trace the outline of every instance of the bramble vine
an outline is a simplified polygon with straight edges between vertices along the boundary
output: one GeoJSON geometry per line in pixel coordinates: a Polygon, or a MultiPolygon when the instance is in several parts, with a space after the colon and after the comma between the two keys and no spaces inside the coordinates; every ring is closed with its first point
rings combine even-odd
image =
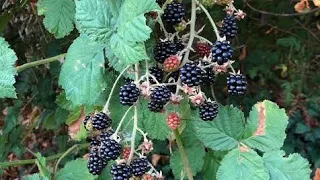
{"type": "Polygon", "coordinates": [[[274,103],[266,100],[256,103],[246,120],[242,111],[232,106],[224,106],[219,103],[214,91],[215,79],[222,74],[227,74],[226,82],[228,95],[237,97],[245,94],[247,87],[246,77],[234,68],[233,50],[231,41],[237,34],[237,21],[244,19],[246,14],[235,7],[232,0],[220,0],[216,2],[209,0],[191,0],[190,19],[186,16],[187,12],[182,1],[168,0],[164,1],[158,0],[117,0],[83,0],[67,1],[59,0],[52,6],[49,0],[39,0],[38,5],[38,13],[45,16],[45,27],[59,39],[72,31],[74,24],[72,20],[74,17],[80,35],[69,48],[67,53],[46,59],[29,63],[13,68],[14,62],[17,58],[6,42],[1,39],[0,44],[10,61],[11,81],[4,85],[9,89],[4,93],[6,97],[15,97],[14,88],[14,72],[19,73],[25,69],[59,60],[64,58],[59,78],[59,84],[63,90],[60,97],[64,104],[68,104],[90,110],[81,123],[75,139],[79,141],[88,140],[90,145],[75,144],[65,152],[56,156],[45,158],[41,156],[34,160],[13,162],[0,164],[0,167],[41,162],[44,167],[38,166],[40,173],[35,175],[43,178],[68,179],[66,171],[73,171],[73,166],[79,167],[82,172],[75,172],[75,176],[90,180],[98,177],[105,178],[103,172],[107,169],[109,179],[165,179],[164,173],[148,161],[148,157],[153,149],[153,139],[170,141],[170,167],[175,179],[193,179],[203,169],[205,157],[210,153],[222,153],[222,157],[214,171],[204,168],[203,179],[233,180],[238,179],[278,179],[283,176],[289,179],[309,179],[310,170],[308,162],[296,153],[286,157],[284,152],[280,149],[286,136],[285,131],[288,121],[285,112],[274,103]],[[204,13],[211,25],[216,39],[200,36],[206,25],[196,30],[197,17],[198,13],[204,13]],[[205,5],[224,5],[226,14],[219,28],[205,5]],[[59,169],[62,160],[76,150],[84,149],[88,146],[89,153],[85,159],[81,158],[68,162],[63,168],[59,169]],[[62,7],[57,19],[68,28],[58,27],[53,29],[51,20],[54,7],[62,7]],[[155,52],[148,54],[146,45],[158,28],[160,29],[159,39],[153,44],[155,52]],[[52,171],[46,165],[46,161],[58,159],[52,171]],[[205,88],[210,88],[211,95],[204,93],[205,88]],[[64,12],[68,18],[63,19],[64,12]],[[120,95],[115,97],[115,92],[120,95]],[[259,154],[254,150],[259,150],[259,154]]]}

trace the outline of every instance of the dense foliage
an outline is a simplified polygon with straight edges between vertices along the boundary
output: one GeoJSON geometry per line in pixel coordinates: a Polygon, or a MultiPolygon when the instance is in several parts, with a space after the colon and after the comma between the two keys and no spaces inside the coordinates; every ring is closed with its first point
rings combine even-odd
{"type": "Polygon", "coordinates": [[[134,176],[139,179],[203,179],[207,180],[262,179],[288,179],[293,180],[320,179],[320,173],[315,173],[320,166],[320,129],[319,125],[320,111],[319,74],[320,30],[320,1],[309,2],[304,0],[292,3],[287,1],[272,1],[188,0],[184,1],[158,0],[34,0],[13,1],[0,0],[0,97],[2,113],[0,117],[1,136],[0,141],[0,169],[1,179],[23,178],[29,180],[55,179],[59,180],[74,179],[128,179],[134,176]]]}

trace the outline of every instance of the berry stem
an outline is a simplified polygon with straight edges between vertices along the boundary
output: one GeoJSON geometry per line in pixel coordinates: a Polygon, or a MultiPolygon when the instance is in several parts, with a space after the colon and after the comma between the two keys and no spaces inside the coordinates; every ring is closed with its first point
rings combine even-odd
{"type": "MultiPolygon", "coordinates": [[[[128,166],[131,162],[134,154],[135,148],[135,142],[136,134],[138,127],[138,109],[137,104],[138,106],[139,98],[134,106],[134,110],[133,123],[133,127],[131,137],[131,143],[130,148],[131,146],[130,153],[129,157],[127,163],[128,166]]],[[[139,79],[139,64],[135,64],[135,76],[137,82],[139,79]]]]}
{"type": "Polygon", "coordinates": [[[182,159],[182,161],[184,165],[184,169],[188,178],[188,180],[194,180],[190,166],[185,150],[183,146],[183,145],[180,134],[177,128],[175,131],[174,129],[174,133],[179,152],[182,159]]]}
{"type": "Polygon", "coordinates": [[[213,28],[217,38],[217,41],[220,41],[221,39],[221,37],[220,37],[218,29],[215,23],[207,9],[197,0],[193,0],[196,1],[199,6],[206,15],[210,22],[213,28]]]}
{"type": "Polygon", "coordinates": [[[159,12],[158,15],[157,20],[160,26],[160,27],[163,31],[165,35],[165,37],[169,37],[169,34],[165,28],[161,18],[161,17],[159,12]]]}
{"type": "Polygon", "coordinates": [[[66,53],[62,54],[56,56],[41,60],[31,62],[21,65],[17,67],[16,68],[16,72],[19,73],[26,69],[36,66],[45,64],[53,62],[61,59],[65,57],[66,55],[66,53]]]}
{"type": "Polygon", "coordinates": [[[190,25],[190,34],[188,43],[186,49],[187,49],[184,56],[183,60],[180,66],[181,67],[186,64],[189,58],[190,52],[191,48],[192,50],[192,46],[195,36],[196,32],[195,31],[196,15],[196,1],[194,0],[192,0],[192,7],[190,25]]]}
{"type": "Polygon", "coordinates": [[[107,101],[103,109],[104,114],[105,113],[108,113],[108,109],[110,104],[111,98],[115,89],[116,86],[121,77],[126,71],[128,69],[129,69],[130,66],[128,66],[123,70],[122,70],[115,81],[111,90],[107,101]]]}
{"type": "Polygon", "coordinates": [[[213,85],[211,85],[210,88],[211,88],[211,92],[212,96],[217,103],[217,98],[216,98],[213,85]]]}
{"type": "Polygon", "coordinates": [[[129,113],[133,106],[130,106],[127,110],[122,117],[122,119],[120,121],[114,134],[117,136],[118,132],[119,132],[122,125],[128,113],[129,113]]]}
{"type": "Polygon", "coordinates": [[[88,147],[88,144],[82,144],[84,145],[76,144],[74,145],[67,150],[67,151],[63,153],[56,163],[54,169],[54,176],[56,175],[58,168],[59,165],[63,158],[64,158],[68,155],[75,150],[80,149],[87,147],[88,147]]]}
{"type": "Polygon", "coordinates": [[[236,74],[236,72],[232,65],[229,63],[229,66],[234,74],[236,74]]]}

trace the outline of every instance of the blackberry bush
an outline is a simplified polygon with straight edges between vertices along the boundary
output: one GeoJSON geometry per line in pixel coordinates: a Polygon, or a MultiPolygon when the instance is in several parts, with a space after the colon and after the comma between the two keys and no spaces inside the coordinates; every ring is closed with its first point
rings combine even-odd
{"type": "Polygon", "coordinates": [[[227,39],[230,40],[234,38],[236,36],[238,29],[236,22],[236,18],[235,17],[231,15],[227,15],[223,20],[222,27],[220,29],[220,35],[223,36],[221,37],[226,36],[227,39]]]}
{"type": "Polygon", "coordinates": [[[120,99],[120,103],[123,105],[128,105],[130,106],[134,104],[137,100],[140,94],[140,90],[139,89],[136,85],[137,84],[132,83],[128,83],[120,87],[120,94],[119,92],[120,99]]]}
{"type": "Polygon", "coordinates": [[[200,85],[201,81],[201,68],[196,65],[198,64],[192,63],[186,63],[180,70],[180,77],[182,82],[188,86],[191,87],[200,85]]]}
{"type": "Polygon", "coordinates": [[[232,95],[244,95],[246,91],[247,86],[246,77],[244,75],[240,74],[229,74],[228,78],[227,76],[227,81],[228,93],[232,95]]]}
{"type": "Polygon", "coordinates": [[[91,122],[92,120],[92,127],[97,130],[101,130],[106,129],[111,126],[112,121],[110,117],[105,113],[104,112],[100,112],[96,114],[92,117],[91,122]]]}
{"type": "Polygon", "coordinates": [[[217,41],[212,47],[211,51],[212,53],[212,62],[216,62],[219,65],[224,65],[222,64],[226,63],[231,59],[233,54],[233,50],[231,46],[229,41],[217,41]]]}
{"type": "Polygon", "coordinates": [[[163,18],[166,22],[170,24],[175,25],[181,22],[182,21],[185,14],[185,10],[182,3],[181,3],[174,1],[169,4],[167,4],[165,9],[164,11],[163,18]]]}
{"type": "Polygon", "coordinates": [[[137,177],[139,177],[146,173],[148,166],[148,160],[145,158],[137,158],[135,159],[131,162],[132,174],[137,177]]]}
{"type": "Polygon", "coordinates": [[[154,58],[157,62],[162,64],[165,60],[167,58],[171,55],[175,55],[177,53],[176,44],[170,41],[160,41],[156,46],[154,52],[154,58]]]}
{"type": "Polygon", "coordinates": [[[124,164],[116,164],[112,165],[110,173],[111,173],[112,177],[113,180],[129,180],[132,176],[132,168],[129,166],[123,163],[124,164]]]}
{"type": "Polygon", "coordinates": [[[107,165],[107,161],[103,158],[100,157],[99,154],[98,150],[96,148],[92,148],[89,154],[89,157],[87,166],[90,173],[94,175],[99,175],[106,166],[107,165]]]}
{"type": "Polygon", "coordinates": [[[217,116],[218,112],[218,103],[214,101],[210,102],[211,101],[208,101],[206,102],[202,105],[200,106],[199,111],[200,118],[205,121],[210,121],[212,120],[217,116]]]}

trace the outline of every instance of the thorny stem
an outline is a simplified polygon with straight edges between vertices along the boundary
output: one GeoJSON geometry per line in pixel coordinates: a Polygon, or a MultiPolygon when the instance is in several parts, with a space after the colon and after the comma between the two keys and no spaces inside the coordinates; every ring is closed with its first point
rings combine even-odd
{"type": "Polygon", "coordinates": [[[16,67],[16,72],[18,73],[22,72],[22,71],[27,69],[33,67],[49,63],[60,60],[61,59],[65,57],[66,53],[62,54],[56,56],[41,60],[30,62],[16,67]]]}
{"type": "Polygon", "coordinates": [[[185,53],[183,60],[180,66],[181,66],[185,65],[189,58],[190,53],[190,49],[191,50],[195,35],[195,31],[196,15],[196,1],[194,0],[192,0],[192,7],[191,18],[190,22],[191,20],[190,29],[190,35],[188,43],[186,49],[188,50],[185,53]]]}
{"type": "MultiPolygon", "coordinates": [[[[133,128],[131,136],[131,143],[130,147],[131,145],[130,154],[127,162],[128,166],[130,164],[134,154],[135,142],[136,134],[138,127],[138,110],[137,105],[139,100],[138,98],[136,105],[134,107],[134,111],[133,124],[133,128]]],[[[137,82],[139,79],[139,64],[136,64],[135,67],[135,76],[137,82]]]]}
{"type": "MultiPolygon", "coordinates": [[[[14,166],[19,166],[23,165],[34,164],[37,159],[28,159],[26,160],[19,160],[8,162],[0,162],[0,168],[4,168],[14,166]]],[[[45,158],[47,162],[50,161],[52,161],[61,157],[66,153],[64,151],[63,153],[55,154],[56,155],[49,156],[45,158]]],[[[86,143],[84,144],[78,144],[78,149],[82,149],[88,147],[88,144],[86,143]]]]}
{"type": "Polygon", "coordinates": [[[199,6],[206,15],[210,22],[213,28],[217,38],[217,41],[220,41],[221,39],[221,37],[220,37],[218,29],[210,14],[206,8],[197,0],[193,0],[196,1],[199,6]]]}
{"type": "Polygon", "coordinates": [[[122,124],[124,121],[128,113],[129,113],[133,106],[130,106],[122,117],[122,118],[119,123],[117,128],[114,134],[117,135],[120,130],[120,129],[122,125],[122,124]]]}
{"type": "Polygon", "coordinates": [[[193,177],[189,162],[185,151],[183,145],[178,129],[174,130],[174,133],[179,152],[182,159],[182,161],[184,165],[184,169],[188,178],[188,180],[194,180],[193,177]]]}
{"type": "Polygon", "coordinates": [[[111,98],[117,84],[121,77],[126,71],[128,69],[129,69],[130,66],[128,66],[123,70],[122,71],[118,76],[114,83],[109,95],[108,99],[103,109],[104,114],[105,113],[108,113],[108,109],[110,104],[111,98]]]}

